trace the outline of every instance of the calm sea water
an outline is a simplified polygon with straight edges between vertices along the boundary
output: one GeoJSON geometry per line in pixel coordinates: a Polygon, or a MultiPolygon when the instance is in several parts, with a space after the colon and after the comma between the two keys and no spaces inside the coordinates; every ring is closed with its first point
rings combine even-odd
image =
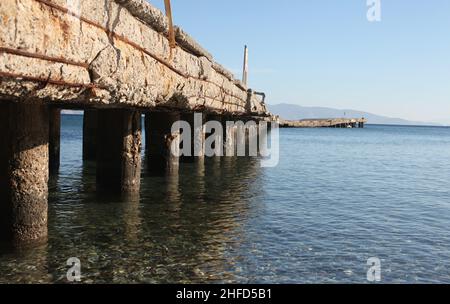
{"type": "Polygon", "coordinates": [[[366,283],[367,259],[374,256],[381,260],[382,283],[450,283],[450,128],[369,126],[365,129],[281,129],[280,165],[275,168],[261,168],[257,159],[247,158],[210,159],[204,166],[196,164],[183,164],[177,177],[150,177],[143,173],[140,197],[119,197],[95,192],[95,163],[82,163],[82,116],[63,116],[62,131],[62,154],[60,174],[50,182],[49,215],[49,242],[37,248],[0,254],[0,282],[66,282],[67,258],[77,257],[81,260],[82,280],[86,283],[187,283],[195,282],[272,283],[366,283]]]}

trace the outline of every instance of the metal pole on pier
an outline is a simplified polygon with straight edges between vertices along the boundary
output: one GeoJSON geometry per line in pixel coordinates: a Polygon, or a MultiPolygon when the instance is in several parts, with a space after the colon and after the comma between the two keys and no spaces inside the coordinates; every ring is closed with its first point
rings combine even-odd
{"type": "Polygon", "coordinates": [[[169,44],[171,49],[173,49],[176,47],[176,43],[174,30],[173,21],[172,15],[171,4],[170,0],[165,0],[165,7],[166,15],[168,19],[169,25],[169,44]]]}
{"type": "Polygon", "coordinates": [[[244,52],[244,57],[243,72],[242,81],[244,85],[247,85],[248,79],[248,49],[247,45],[245,45],[244,52]]]}

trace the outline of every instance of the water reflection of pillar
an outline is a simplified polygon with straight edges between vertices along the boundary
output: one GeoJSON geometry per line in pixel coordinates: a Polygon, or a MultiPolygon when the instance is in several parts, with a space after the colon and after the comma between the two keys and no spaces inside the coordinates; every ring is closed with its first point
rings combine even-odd
{"type": "Polygon", "coordinates": [[[92,196],[95,192],[97,187],[96,182],[96,162],[92,161],[84,161],[83,164],[81,174],[81,179],[79,183],[79,185],[72,185],[71,189],[77,190],[78,193],[83,193],[84,195],[88,194],[92,194],[92,196]]]}
{"type": "Polygon", "coordinates": [[[175,212],[179,211],[182,203],[181,200],[181,195],[179,186],[180,184],[180,179],[179,174],[168,174],[165,176],[166,186],[166,198],[168,205],[169,206],[167,206],[170,211],[175,212]]]}
{"type": "Polygon", "coordinates": [[[142,214],[158,215],[142,218],[142,234],[149,244],[145,245],[153,258],[146,261],[145,265],[152,269],[147,277],[159,282],[176,283],[188,280],[197,283],[213,282],[217,280],[234,279],[231,269],[235,266],[235,261],[229,249],[239,247],[240,241],[245,240],[244,229],[245,222],[255,205],[250,202],[253,195],[252,185],[258,177],[254,174],[259,163],[253,159],[231,157],[224,161],[215,162],[211,159],[207,160],[205,164],[186,164],[180,167],[180,180],[174,176],[170,176],[160,185],[167,190],[160,195],[155,191],[151,191],[147,194],[159,198],[155,203],[147,204],[142,204],[142,214]],[[160,268],[163,274],[157,273],[160,268]],[[250,189],[252,193],[246,193],[250,189]]]}
{"type": "Polygon", "coordinates": [[[122,197],[124,232],[125,239],[132,244],[137,244],[139,240],[139,236],[141,235],[141,231],[142,221],[140,213],[140,195],[138,191],[137,193],[123,194],[122,197]]]}
{"type": "Polygon", "coordinates": [[[49,253],[48,251],[50,247],[46,244],[41,244],[32,248],[17,248],[12,252],[14,255],[14,263],[9,262],[7,263],[1,262],[0,267],[3,275],[0,279],[0,284],[49,284],[55,281],[54,275],[55,271],[53,271],[54,267],[52,267],[52,259],[49,259],[49,253]]]}
{"type": "Polygon", "coordinates": [[[238,176],[239,167],[239,160],[243,158],[235,157],[226,157],[222,159],[221,165],[220,176],[216,178],[220,184],[219,185],[220,191],[216,194],[216,198],[218,202],[227,201],[234,197],[235,199],[240,193],[233,193],[235,190],[235,186],[234,188],[235,183],[239,183],[242,176],[238,176]]]}
{"type": "Polygon", "coordinates": [[[204,245],[205,250],[198,255],[197,260],[202,261],[200,269],[209,274],[208,278],[223,280],[229,279],[233,280],[233,270],[229,274],[227,270],[235,266],[235,260],[227,254],[230,248],[238,248],[241,241],[245,240],[245,236],[243,227],[249,214],[251,214],[255,204],[252,203],[252,199],[255,195],[253,187],[253,183],[257,183],[258,162],[254,158],[232,157],[227,157],[222,160],[221,165],[220,175],[213,180],[209,178],[207,180],[204,214],[198,214],[197,218],[203,218],[206,222],[203,226],[210,227],[201,233],[202,237],[196,241],[204,245]],[[214,259],[207,259],[213,255],[214,259]]]}
{"type": "Polygon", "coordinates": [[[267,155],[268,145],[268,137],[269,127],[267,122],[262,122],[260,121],[258,125],[258,155],[264,157],[268,156],[267,155]]]}
{"type": "Polygon", "coordinates": [[[195,175],[194,180],[195,184],[194,186],[196,190],[197,198],[201,201],[203,202],[206,189],[205,188],[205,174],[206,172],[205,163],[204,161],[202,162],[198,162],[196,165],[195,175]]]}
{"type": "Polygon", "coordinates": [[[180,175],[180,179],[179,188],[181,193],[181,197],[185,202],[189,204],[194,203],[204,203],[204,199],[206,189],[205,180],[205,173],[206,167],[205,161],[203,161],[190,164],[186,164],[183,168],[180,175]]]}

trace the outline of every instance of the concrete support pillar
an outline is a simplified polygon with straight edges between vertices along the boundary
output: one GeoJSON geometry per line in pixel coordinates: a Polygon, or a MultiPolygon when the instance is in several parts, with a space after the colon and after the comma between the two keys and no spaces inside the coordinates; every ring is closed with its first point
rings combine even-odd
{"type": "Polygon", "coordinates": [[[50,174],[54,174],[59,171],[60,163],[60,141],[61,119],[61,109],[51,107],[49,110],[49,168],[50,174]]]}
{"type": "Polygon", "coordinates": [[[272,125],[268,122],[263,121],[259,121],[258,124],[258,156],[266,157],[267,156],[268,144],[268,135],[270,131],[270,126],[272,125]]]}
{"type": "Polygon", "coordinates": [[[162,174],[166,173],[173,174],[177,174],[179,169],[179,157],[173,154],[171,150],[172,145],[175,147],[179,147],[180,139],[179,132],[172,133],[172,125],[176,122],[180,120],[180,113],[158,113],[154,112],[152,113],[147,113],[145,117],[146,137],[147,135],[146,144],[146,154],[149,172],[153,174],[162,174]]]}
{"type": "Polygon", "coordinates": [[[96,160],[97,154],[96,150],[97,144],[97,125],[98,123],[97,110],[94,109],[84,110],[83,123],[83,160],[91,161],[96,160]]]}
{"type": "Polygon", "coordinates": [[[249,120],[248,123],[249,123],[249,127],[247,136],[248,136],[247,140],[248,150],[248,155],[254,157],[258,156],[258,122],[253,120],[249,120]]]}
{"type": "Polygon", "coordinates": [[[0,241],[8,243],[21,244],[45,241],[47,237],[48,188],[49,148],[48,144],[49,138],[49,123],[48,106],[38,105],[0,102],[0,128],[2,132],[0,139],[0,241]]]}
{"type": "MultiPolygon", "coordinates": [[[[240,157],[248,155],[247,154],[247,137],[248,133],[246,129],[242,126],[244,125],[239,125],[236,129],[236,137],[237,153],[236,155],[240,157]]],[[[241,117],[236,120],[242,121],[243,124],[247,123],[245,122],[247,121],[243,118],[241,117]]]]}
{"type": "Polygon", "coordinates": [[[224,138],[225,142],[224,143],[224,155],[228,157],[231,157],[236,156],[236,146],[237,128],[234,123],[234,121],[232,117],[224,117],[223,121],[224,133],[225,133],[224,138]]]}
{"type": "Polygon", "coordinates": [[[205,120],[205,115],[201,113],[185,113],[181,115],[181,120],[186,121],[190,125],[191,129],[191,153],[190,151],[191,156],[184,156],[180,157],[180,162],[190,162],[188,163],[197,162],[201,162],[204,160],[205,152],[204,148],[205,138],[204,126],[205,120]]]}
{"type": "Polygon", "coordinates": [[[109,110],[99,110],[97,114],[98,118],[97,143],[97,184],[103,188],[114,191],[120,191],[124,193],[138,192],[140,188],[141,166],[141,148],[142,144],[141,131],[141,113],[133,110],[115,109],[109,110]]]}
{"type": "Polygon", "coordinates": [[[210,132],[209,133],[207,129],[204,131],[208,133],[205,134],[206,139],[205,142],[205,149],[212,148],[214,151],[214,157],[220,157],[224,155],[224,135],[223,116],[214,114],[209,114],[211,115],[207,115],[206,121],[212,125],[212,123],[217,123],[216,127],[210,132]],[[220,128],[222,130],[219,130],[219,126],[220,128]],[[210,143],[214,142],[214,144],[210,143]]]}

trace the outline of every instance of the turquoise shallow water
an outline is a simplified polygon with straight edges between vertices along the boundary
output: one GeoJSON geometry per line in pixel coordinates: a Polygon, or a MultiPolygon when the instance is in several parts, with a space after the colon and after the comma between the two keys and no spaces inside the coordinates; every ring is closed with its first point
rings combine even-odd
{"type": "Polygon", "coordinates": [[[63,116],[61,173],[50,182],[49,215],[49,242],[35,249],[0,253],[0,282],[66,282],[66,259],[77,256],[81,261],[83,283],[172,283],[185,282],[286,283],[366,283],[367,258],[378,257],[381,261],[382,283],[450,283],[450,184],[450,128],[369,126],[365,129],[281,129],[280,165],[275,168],[261,168],[258,159],[246,158],[210,159],[205,165],[183,164],[177,177],[150,177],[143,171],[141,194],[137,197],[121,197],[96,192],[95,177],[95,163],[82,163],[82,116],[63,116]]]}

